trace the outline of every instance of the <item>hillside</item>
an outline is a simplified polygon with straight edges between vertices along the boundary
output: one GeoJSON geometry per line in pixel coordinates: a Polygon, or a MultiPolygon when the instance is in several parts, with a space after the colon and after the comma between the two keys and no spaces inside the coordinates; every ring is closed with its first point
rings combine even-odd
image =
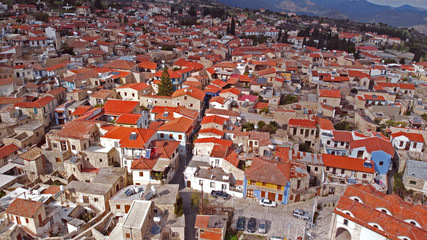
{"type": "Polygon", "coordinates": [[[365,0],[281,0],[217,0],[220,2],[232,6],[255,9],[262,8],[277,11],[296,12],[294,13],[301,14],[330,17],[335,18],[346,18],[357,21],[370,22],[380,22],[399,27],[408,27],[418,25],[427,25],[427,10],[413,7],[408,5],[404,5],[396,8],[371,3],[365,0]]]}

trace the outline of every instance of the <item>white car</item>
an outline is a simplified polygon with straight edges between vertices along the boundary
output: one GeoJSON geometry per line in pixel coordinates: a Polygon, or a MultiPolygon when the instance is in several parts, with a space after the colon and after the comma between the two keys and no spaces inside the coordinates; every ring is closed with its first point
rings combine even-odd
{"type": "Polygon", "coordinates": [[[263,206],[276,207],[277,207],[277,203],[268,199],[260,199],[259,204],[263,206]]]}

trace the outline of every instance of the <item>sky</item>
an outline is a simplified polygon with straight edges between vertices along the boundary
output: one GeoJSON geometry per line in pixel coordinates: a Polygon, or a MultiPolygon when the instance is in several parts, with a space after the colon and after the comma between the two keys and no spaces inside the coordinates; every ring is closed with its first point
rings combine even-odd
{"type": "Polygon", "coordinates": [[[416,7],[421,7],[427,9],[427,0],[367,0],[370,2],[381,5],[387,5],[395,7],[398,7],[403,5],[406,4],[416,7]]]}

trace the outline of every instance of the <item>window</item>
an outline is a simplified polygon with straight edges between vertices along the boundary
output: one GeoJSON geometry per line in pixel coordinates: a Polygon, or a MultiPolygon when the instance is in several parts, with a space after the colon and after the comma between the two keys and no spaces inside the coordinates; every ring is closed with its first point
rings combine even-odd
{"type": "Polygon", "coordinates": [[[126,238],[130,238],[130,234],[128,233],[125,234],[126,238]]]}
{"type": "Polygon", "coordinates": [[[400,147],[403,147],[404,142],[402,141],[400,141],[400,147]]]}
{"type": "Polygon", "coordinates": [[[29,222],[28,218],[25,218],[27,224],[28,222],[29,224],[29,222]]]}
{"type": "Polygon", "coordinates": [[[418,183],[416,181],[412,180],[411,179],[409,183],[413,185],[416,185],[418,183]]]}
{"type": "Polygon", "coordinates": [[[382,162],[381,160],[379,163],[380,166],[383,166],[384,164],[383,160],[382,162]]]}
{"type": "Polygon", "coordinates": [[[199,180],[199,185],[203,185],[203,180],[199,180]]]}
{"type": "Polygon", "coordinates": [[[266,182],[263,182],[262,185],[265,186],[266,186],[266,182]]]}
{"type": "Polygon", "coordinates": [[[300,134],[303,134],[304,133],[304,129],[300,129],[300,134]]]}
{"type": "Polygon", "coordinates": [[[72,145],[72,150],[76,150],[76,146],[74,145],[72,145]]]}
{"type": "Polygon", "coordinates": [[[348,219],[344,219],[344,225],[348,225],[348,219]]]}
{"type": "Polygon", "coordinates": [[[327,142],[327,145],[330,145],[331,141],[329,139],[327,142]]]}
{"type": "Polygon", "coordinates": [[[143,172],[139,172],[139,176],[142,177],[143,177],[143,172]]]}
{"type": "Polygon", "coordinates": [[[121,209],[121,206],[120,205],[116,205],[116,209],[121,209]]]}
{"type": "Polygon", "coordinates": [[[173,138],[173,134],[169,134],[169,138],[172,139],[173,138]]]}
{"type": "Polygon", "coordinates": [[[367,174],[363,174],[362,177],[363,178],[365,179],[367,176],[367,174]]]}
{"type": "Polygon", "coordinates": [[[94,202],[98,202],[98,198],[94,198],[94,202]]]}
{"type": "Polygon", "coordinates": [[[318,167],[315,167],[314,170],[316,173],[318,171],[318,167]]]}
{"type": "Polygon", "coordinates": [[[344,174],[345,172],[345,170],[343,169],[341,169],[341,174],[344,174]]]}
{"type": "Polygon", "coordinates": [[[187,96],[184,96],[184,100],[187,100],[187,96]]]}
{"type": "Polygon", "coordinates": [[[329,171],[330,169],[330,167],[326,167],[326,171],[329,171]]]}
{"type": "Polygon", "coordinates": [[[162,132],[160,135],[160,138],[164,138],[164,134],[162,132]]]}
{"type": "Polygon", "coordinates": [[[100,164],[102,161],[102,159],[99,159],[100,164]]]}
{"type": "Polygon", "coordinates": [[[56,157],[55,159],[57,163],[60,163],[61,162],[61,158],[56,157]]]}
{"type": "Polygon", "coordinates": [[[210,186],[211,188],[215,188],[215,182],[210,182],[210,186]]]}
{"type": "Polygon", "coordinates": [[[136,94],[132,93],[132,97],[135,97],[135,95],[136,94]]]}
{"type": "Polygon", "coordinates": [[[178,139],[182,140],[182,135],[178,135],[178,139]]]}
{"type": "Polygon", "coordinates": [[[413,148],[416,148],[417,147],[417,143],[415,141],[413,144],[413,148]]]}

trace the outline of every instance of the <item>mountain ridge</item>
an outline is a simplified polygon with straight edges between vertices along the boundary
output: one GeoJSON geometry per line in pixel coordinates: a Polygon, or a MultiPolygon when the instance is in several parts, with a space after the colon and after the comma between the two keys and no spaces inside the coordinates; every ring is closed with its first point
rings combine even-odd
{"type": "Polygon", "coordinates": [[[283,11],[290,12],[294,12],[298,14],[306,14],[324,17],[339,18],[346,18],[357,21],[366,22],[382,22],[397,27],[409,27],[423,25],[427,25],[427,9],[418,8],[406,4],[399,7],[394,7],[375,4],[364,0],[284,0],[217,0],[217,1],[230,6],[245,8],[256,9],[263,8],[279,12],[283,11]],[[330,12],[338,12],[337,16],[330,12]]]}

